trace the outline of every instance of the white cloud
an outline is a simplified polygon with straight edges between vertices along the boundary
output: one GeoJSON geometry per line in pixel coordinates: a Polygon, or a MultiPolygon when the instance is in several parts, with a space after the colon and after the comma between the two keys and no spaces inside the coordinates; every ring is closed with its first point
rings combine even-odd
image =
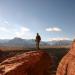
{"type": "Polygon", "coordinates": [[[4,20],[6,21],[2,20],[0,22],[0,30],[4,31],[8,31],[12,28],[13,24],[12,26],[8,21],[4,20]]]}
{"type": "Polygon", "coordinates": [[[70,40],[70,38],[66,37],[58,37],[56,38],[50,38],[47,40],[52,41],[59,41],[66,40],[70,40]]]}
{"type": "Polygon", "coordinates": [[[16,32],[15,35],[15,37],[17,37],[25,39],[33,39],[33,37],[32,33],[28,32],[24,33],[16,32]]]}
{"type": "Polygon", "coordinates": [[[22,32],[26,32],[31,30],[30,29],[25,27],[21,27],[20,31],[22,32]]]}
{"type": "Polygon", "coordinates": [[[15,37],[17,37],[25,39],[32,39],[33,37],[33,35],[31,31],[30,33],[30,29],[26,27],[20,27],[20,29],[19,30],[15,32],[15,37]]]}
{"type": "Polygon", "coordinates": [[[9,22],[8,21],[4,21],[5,24],[9,24],[9,22]]]}
{"type": "Polygon", "coordinates": [[[46,31],[53,32],[58,32],[63,31],[59,28],[57,27],[53,27],[51,28],[47,28],[46,31]]]}
{"type": "Polygon", "coordinates": [[[5,27],[0,27],[0,31],[7,32],[8,32],[8,29],[5,27]]]}
{"type": "Polygon", "coordinates": [[[26,27],[19,25],[12,25],[7,21],[6,20],[4,21],[1,20],[0,23],[0,39],[7,39],[8,37],[8,39],[16,37],[25,38],[26,39],[34,37],[32,36],[32,32],[30,32],[30,29],[26,27]]]}
{"type": "Polygon", "coordinates": [[[30,30],[30,29],[24,26],[15,24],[11,24],[9,21],[5,20],[0,20],[0,39],[8,39],[12,38],[17,37],[28,39],[33,38],[33,34],[30,30]]]}

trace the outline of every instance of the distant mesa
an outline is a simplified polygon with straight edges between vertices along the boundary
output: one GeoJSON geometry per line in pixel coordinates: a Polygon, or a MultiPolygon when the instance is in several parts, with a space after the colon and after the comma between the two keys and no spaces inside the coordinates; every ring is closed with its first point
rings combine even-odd
{"type": "MultiPolygon", "coordinates": [[[[35,43],[36,45],[35,40],[36,39],[25,39],[14,37],[16,38],[14,38],[10,40],[11,39],[7,39],[1,40],[0,38],[0,46],[6,46],[13,47],[11,46],[18,47],[16,46],[21,47],[25,47],[30,48],[35,47],[35,43]]],[[[59,46],[66,45],[64,46],[70,45],[72,41],[68,40],[64,40],[60,41],[50,41],[44,42],[46,41],[41,41],[40,46],[58,46],[61,45],[59,46]]]]}

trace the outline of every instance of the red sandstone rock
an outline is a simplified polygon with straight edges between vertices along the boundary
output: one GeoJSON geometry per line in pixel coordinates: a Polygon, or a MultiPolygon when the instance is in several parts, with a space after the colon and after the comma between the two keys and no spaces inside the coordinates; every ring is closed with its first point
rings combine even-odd
{"type": "Polygon", "coordinates": [[[71,47],[69,51],[62,59],[58,66],[57,70],[56,75],[75,75],[75,40],[74,40],[71,47]]]}
{"type": "Polygon", "coordinates": [[[27,52],[23,54],[15,56],[15,57],[10,58],[6,60],[0,64],[0,75],[49,75],[49,70],[51,63],[51,58],[50,57],[46,52],[42,51],[29,51],[31,52],[27,52]]]}

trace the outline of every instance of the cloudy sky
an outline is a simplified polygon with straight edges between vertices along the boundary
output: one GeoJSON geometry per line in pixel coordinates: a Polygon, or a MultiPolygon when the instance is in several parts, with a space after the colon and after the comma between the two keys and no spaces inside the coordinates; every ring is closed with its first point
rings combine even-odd
{"type": "Polygon", "coordinates": [[[27,39],[31,39],[36,37],[35,36],[37,32],[41,35],[42,39],[43,40],[47,41],[49,40],[70,39],[74,39],[75,37],[75,0],[0,0],[0,39],[11,39],[15,37],[19,37],[27,39]]]}

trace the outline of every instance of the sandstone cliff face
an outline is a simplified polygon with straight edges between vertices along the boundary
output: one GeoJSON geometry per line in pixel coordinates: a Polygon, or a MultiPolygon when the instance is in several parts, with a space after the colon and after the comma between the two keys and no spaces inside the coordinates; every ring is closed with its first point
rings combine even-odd
{"type": "Polygon", "coordinates": [[[31,52],[27,52],[23,54],[19,55],[16,56],[8,59],[4,61],[0,64],[0,75],[49,75],[49,69],[51,64],[51,60],[52,61],[50,57],[46,52],[40,51],[29,51],[31,52]]]}
{"type": "Polygon", "coordinates": [[[57,70],[56,75],[75,75],[75,57],[74,53],[70,52],[68,52],[62,59],[58,66],[57,70]]]}

